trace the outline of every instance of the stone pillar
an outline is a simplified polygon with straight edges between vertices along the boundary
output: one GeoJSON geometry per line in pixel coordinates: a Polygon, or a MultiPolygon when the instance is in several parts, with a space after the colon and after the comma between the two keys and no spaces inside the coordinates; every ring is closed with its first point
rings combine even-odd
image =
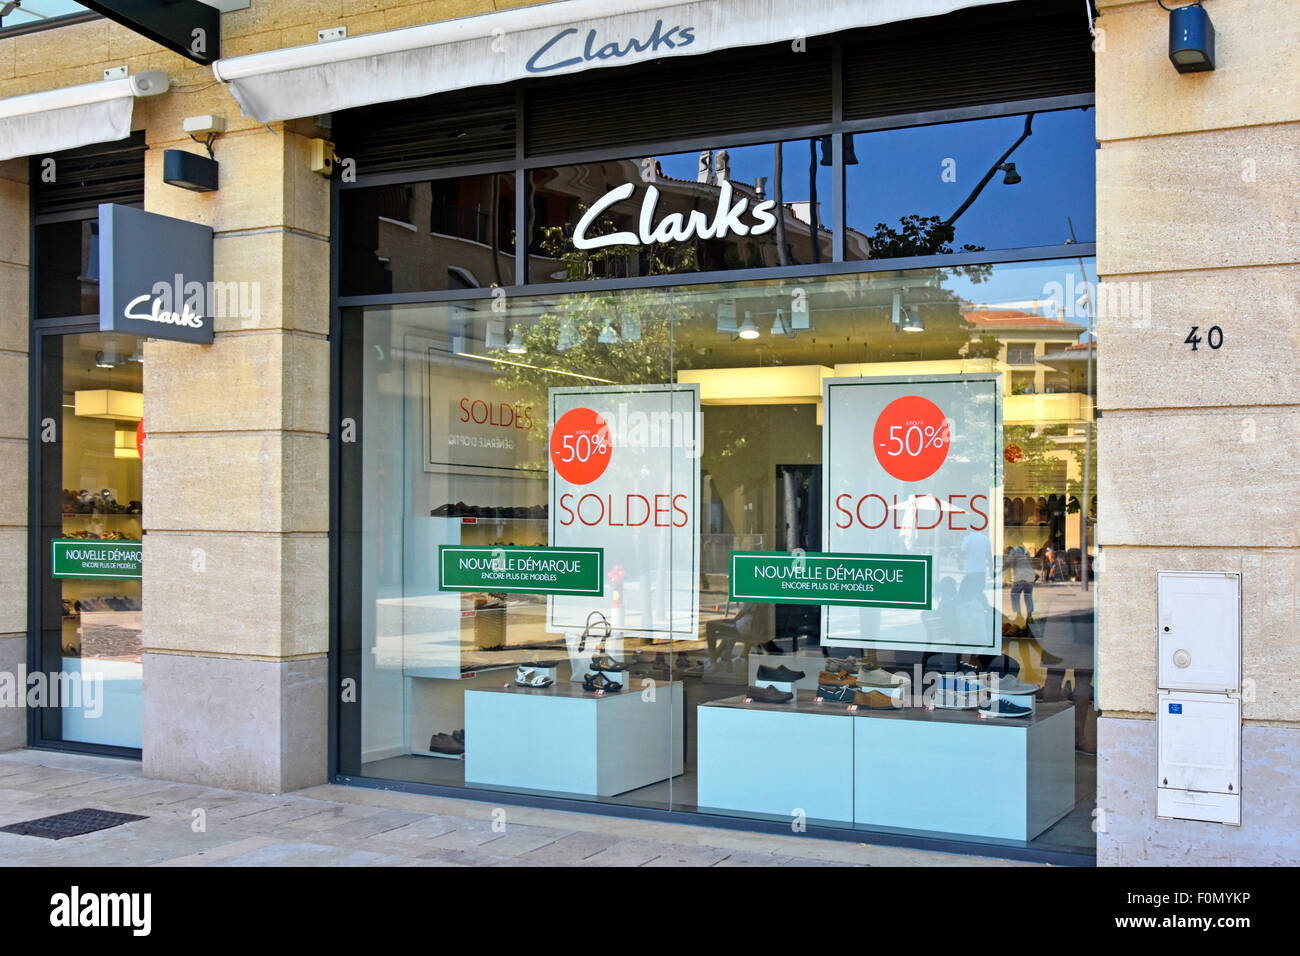
{"type": "Polygon", "coordinates": [[[1285,67],[1286,52],[1300,46],[1300,6],[1253,0],[1222,0],[1207,7],[1217,30],[1217,71],[1180,76],[1167,59],[1168,14],[1156,4],[1101,1],[1097,67],[1098,271],[1104,279],[1100,297],[1112,306],[1099,325],[1099,539],[1104,548],[1099,579],[1099,653],[1098,854],[1100,864],[1173,865],[1300,863],[1300,832],[1288,824],[1300,807],[1300,653],[1296,644],[1300,556],[1300,468],[1300,323],[1300,205],[1295,184],[1300,152],[1300,76],[1285,67]],[[1156,819],[1156,570],[1241,571],[1243,588],[1243,826],[1156,819]],[[1213,350],[1205,340],[1212,326],[1222,328],[1222,347],[1213,350]],[[1203,339],[1195,352],[1185,340],[1194,325],[1203,339]]]}
{"type": "Polygon", "coordinates": [[[215,319],[215,343],[209,347],[151,341],[145,351],[144,547],[143,616],[144,640],[143,768],[146,776],[264,792],[281,792],[323,782],[326,778],[328,621],[329,183],[308,169],[308,137],[279,124],[273,131],[248,120],[215,140],[222,184],[217,192],[196,195],[161,182],[163,147],[196,148],[188,139],[153,143],[153,136],[180,136],[180,130],[151,125],[146,177],[146,209],[209,224],[214,228],[215,281],[226,284],[233,306],[215,319]]]}
{"type": "MultiPolygon", "coordinates": [[[[27,661],[28,372],[29,320],[29,263],[30,241],[28,176],[27,159],[15,159],[0,163],[0,236],[0,488],[4,489],[0,504],[0,676],[0,680],[11,679],[15,705],[25,699],[25,688],[20,675],[27,661]]],[[[0,705],[0,751],[26,745],[26,715],[24,707],[0,705]]]]}

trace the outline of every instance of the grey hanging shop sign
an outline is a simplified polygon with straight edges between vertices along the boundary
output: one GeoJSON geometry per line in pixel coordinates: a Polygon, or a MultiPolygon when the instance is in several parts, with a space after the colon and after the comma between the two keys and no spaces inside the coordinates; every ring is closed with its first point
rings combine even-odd
{"type": "Polygon", "coordinates": [[[213,315],[224,309],[240,309],[242,298],[239,289],[220,288],[213,280],[213,230],[203,225],[115,204],[99,205],[100,330],[199,344],[212,344],[214,330],[213,315]]]}

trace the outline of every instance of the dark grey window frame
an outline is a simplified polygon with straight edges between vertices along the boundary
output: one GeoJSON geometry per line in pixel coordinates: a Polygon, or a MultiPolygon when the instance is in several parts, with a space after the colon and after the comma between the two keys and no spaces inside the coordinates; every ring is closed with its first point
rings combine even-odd
{"type": "MultiPolygon", "coordinates": [[[[848,134],[1059,110],[1095,108],[1095,93],[1084,93],[844,121],[840,94],[842,74],[838,44],[834,53],[834,94],[832,122],[725,134],[708,140],[714,148],[832,136],[832,199],[836,213],[831,263],[557,283],[525,283],[504,287],[508,296],[541,295],[842,275],[857,275],[913,269],[938,269],[969,265],[1095,257],[1095,242],[890,259],[844,260],[845,175],[843,137],[848,134]]],[[[334,783],[439,796],[770,833],[789,833],[789,823],[706,812],[629,806],[470,787],[450,787],[350,774],[339,769],[342,746],[359,746],[360,711],[356,711],[355,726],[343,726],[341,707],[359,708],[365,689],[358,686],[353,703],[342,704],[341,602],[347,582],[342,581],[342,448],[338,427],[332,427],[330,450],[330,570],[329,735],[328,778],[334,783]]],[[[347,308],[492,298],[493,288],[343,296],[338,293],[341,271],[340,194],[352,189],[454,178],[462,176],[513,172],[516,177],[516,276],[528,276],[524,182],[531,170],[544,167],[700,149],[701,137],[633,143],[581,152],[529,155],[524,150],[523,96],[517,98],[515,159],[357,176],[355,182],[334,181],[331,208],[331,421],[340,423],[343,415],[341,354],[342,312],[347,308]]],[[[826,826],[810,826],[807,834],[813,837],[1077,866],[1095,866],[1095,855],[1063,849],[826,826]]]]}

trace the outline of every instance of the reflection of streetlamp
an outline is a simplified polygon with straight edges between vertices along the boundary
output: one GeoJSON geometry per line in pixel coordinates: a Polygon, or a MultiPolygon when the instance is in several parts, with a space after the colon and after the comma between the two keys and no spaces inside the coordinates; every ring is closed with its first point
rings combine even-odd
{"type": "Polygon", "coordinates": [[[1032,133],[1032,120],[1035,113],[1028,113],[1025,117],[1024,131],[1005,153],[994,163],[965,200],[943,223],[951,226],[973,203],[998,171],[1004,171],[1004,184],[1011,185],[1018,184],[1022,180],[1015,168],[1015,164],[1006,162],[1012,154],[1032,133]]]}

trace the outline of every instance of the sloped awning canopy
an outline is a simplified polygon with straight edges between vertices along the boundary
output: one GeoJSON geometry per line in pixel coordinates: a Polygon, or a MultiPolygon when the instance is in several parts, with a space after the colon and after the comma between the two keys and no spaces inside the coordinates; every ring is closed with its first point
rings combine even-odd
{"type": "Polygon", "coordinates": [[[769,44],[911,19],[942,15],[962,8],[1000,3],[1004,0],[665,0],[564,0],[500,12],[219,60],[212,65],[217,78],[228,83],[244,114],[264,122],[311,116],[364,105],[419,97],[450,90],[498,84],[530,77],[553,76],[670,57],[705,54],[724,49],[769,44]]]}
{"type": "Polygon", "coordinates": [[[136,97],[157,95],[167,91],[170,81],[162,71],[148,71],[134,76],[32,93],[0,100],[0,160],[59,151],[98,143],[120,140],[130,136],[134,101],[136,97]]]}

